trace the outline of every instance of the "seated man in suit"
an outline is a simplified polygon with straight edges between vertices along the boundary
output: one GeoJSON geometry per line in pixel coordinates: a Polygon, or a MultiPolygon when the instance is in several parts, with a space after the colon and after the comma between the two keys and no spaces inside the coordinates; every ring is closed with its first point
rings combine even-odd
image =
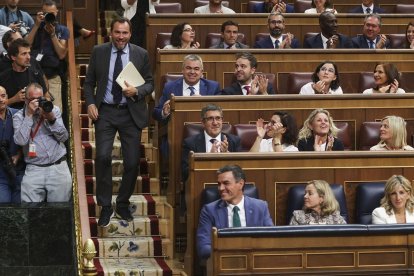
{"type": "Polygon", "coordinates": [[[272,84],[270,83],[265,75],[261,75],[255,74],[257,67],[257,60],[255,56],[250,53],[246,52],[236,53],[236,57],[235,70],[234,75],[237,81],[235,82],[229,87],[224,88],[220,93],[223,95],[242,95],[275,94],[272,84]]]}
{"type": "Polygon", "coordinates": [[[217,180],[219,192],[221,199],[205,205],[203,207],[200,214],[197,232],[197,249],[199,258],[203,260],[208,259],[211,253],[211,235],[212,227],[220,228],[237,227],[270,226],[274,226],[268,209],[267,202],[257,199],[248,197],[243,194],[243,189],[246,179],[243,170],[237,165],[227,165],[217,170],[217,180]]]}
{"type": "Polygon", "coordinates": [[[220,89],[219,82],[207,80],[202,78],[203,72],[203,63],[201,57],[195,54],[191,54],[184,57],[182,69],[183,78],[167,83],[164,88],[158,104],[153,111],[153,118],[161,122],[167,121],[170,115],[170,102],[171,94],[178,96],[195,96],[214,95],[219,94],[220,89]]]}
{"type": "Polygon", "coordinates": [[[233,14],[236,12],[231,9],[227,7],[226,7],[222,4],[222,0],[209,0],[209,4],[195,8],[194,11],[194,13],[199,14],[212,14],[216,13],[229,14],[233,14]]]}
{"type": "Polygon", "coordinates": [[[224,22],[221,26],[221,33],[222,41],[218,44],[211,47],[209,48],[214,49],[239,49],[250,48],[246,45],[241,43],[242,42],[237,41],[239,33],[239,27],[238,23],[231,20],[229,20],[224,22]]]}
{"type": "Polygon", "coordinates": [[[291,4],[287,4],[282,0],[264,0],[264,2],[255,4],[252,11],[254,13],[271,13],[275,12],[284,13],[295,13],[294,8],[291,4]]]}
{"type": "Polygon", "coordinates": [[[350,39],[344,35],[337,32],[338,27],[336,15],[330,11],[323,11],[319,16],[319,22],[321,33],[318,34],[312,37],[308,38],[304,41],[304,48],[328,49],[341,48],[352,48],[352,43],[350,39]]]}
{"type": "Polygon", "coordinates": [[[209,104],[201,109],[201,123],[203,126],[203,131],[196,135],[191,136],[184,139],[182,149],[182,182],[185,183],[188,176],[188,156],[190,151],[197,152],[226,153],[224,152],[236,152],[240,151],[240,138],[234,135],[222,133],[223,113],[221,107],[213,104],[209,104]]]}
{"type": "Polygon", "coordinates": [[[355,7],[349,10],[349,13],[362,13],[366,14],[379,13],[385,13],[385,10],[379,7],[374,5],[374,0],[364,0],[360,1],[362,2],[360,6],[355,7]]]}
{"type": "Polygon", "coordinates": [[[384,34],[380,35],[381,27],[381,16],[377,14],[371,14],[367,15],[364,21],[363,31],[363,35],[358,35],[352,39],[353,48],[379,49],[383,49],[390,48],[390,42],[384,34]]]}
{"type": "Polygon", "coordinates": [[[285,48],[299,48],[299,42],[291,33],[283,34],[285,27],[285,21],[284,16],[280,13],[271,13],[268,17],[268,22],[269,36],[261,39],[255,43],[254,48],[284,49],[285,48]]]}

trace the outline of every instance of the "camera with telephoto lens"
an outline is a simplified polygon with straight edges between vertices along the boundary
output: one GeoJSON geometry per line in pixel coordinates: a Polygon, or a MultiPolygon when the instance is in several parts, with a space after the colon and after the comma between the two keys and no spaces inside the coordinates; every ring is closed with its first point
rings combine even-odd
{"type": "Polygon", "coordinates": [[[56,18],[55,14],[51,13],[44,13],[44,21],[47,23],[54,25],[56,24],[56,18]]]}
{"type": "Polygon", "coordinates": [[[13,163],[7,152],[9,145],[6,141],[2,140],[4,141],[0,141],[0,165],[4,170],[9,181],[9,186],[13,186],[15,183],[16,175],[16,171],[14,167],[13,163]]]}
{"type": "Polygon", "coordinates": [[[19,33],[21,34],[23,38],[24,37],[29,33],[30,29],[30,27],[26,25],[26,23],[22,21],[17,21],[13,22],[13,24],[17,24],[21,26],[15,31],[21,32],[19,33]]]}
{"type": "Polygon", "coordinates": [[[47,100],[45,97],[39,97],[38,99],[39,107],[41,107],[42,108],[44,112],[49,113],[53,110],[53,105],[52,101],[47,100]]]}

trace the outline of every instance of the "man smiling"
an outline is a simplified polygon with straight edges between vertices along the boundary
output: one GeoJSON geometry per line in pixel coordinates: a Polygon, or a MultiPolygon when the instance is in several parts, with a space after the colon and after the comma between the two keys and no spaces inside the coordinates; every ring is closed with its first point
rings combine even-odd
{"type": "Polygon", "coordinates": [[[274,225],[269,212],[267,202],[246,196],[243,193],[246,178],[242,168],[237,165],[227,165],[217,170],[217,181],[220,199],[211,203],[204,205],[201,211],[199,221],[197,232],[197,246],[198,256],[202,259],[209,259],[211,252],[211,233],[212,227],[220,228],[235,227],[270,226],[274,225]]]}

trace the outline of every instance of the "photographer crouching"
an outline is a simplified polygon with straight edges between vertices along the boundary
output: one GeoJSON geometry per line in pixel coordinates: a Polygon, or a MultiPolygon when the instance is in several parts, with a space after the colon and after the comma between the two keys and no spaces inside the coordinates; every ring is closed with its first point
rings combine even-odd
{"type": "Polygon", "coordinates": [[[13,116],[14,138],[15,143],[23,147],[23,152],[27,166],[21,184],[21,202],[64,202],[70,200],[72,191],[72,178],[66,160],[66,149],[64,143],[68,138],[68,132],[63,123],[60,109],[51,102],[47,100],[43,97],[43,89],[38,83],[32,83],[27,86],[25,96],[25,106],[13,116]]]}
{"type": "Polygon", "coordinates": [[[22,164],[21,151],[18,146],[14,143],[13,136],[14,132],[12,115],[18,110],[7,107],[8,99],[6,91],[1,85],[0,87],[0,203],[20,203],[20,185],[22,173],[19,174],[20,170],[15,166],[19,162],[24,171],[24,164],[22,164]]]}

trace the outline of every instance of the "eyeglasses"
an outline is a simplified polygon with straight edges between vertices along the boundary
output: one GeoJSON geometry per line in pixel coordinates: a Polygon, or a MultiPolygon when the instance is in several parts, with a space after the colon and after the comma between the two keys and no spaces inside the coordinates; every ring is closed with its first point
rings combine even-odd
{"type": "Polygon", "coordinates": [[[278,25],[285,23],[283,22],[285,21],[277,20],[273,20],[268,22],[271,24],[278,25]]]}
{"type": "Polygon", "coordinates": [[[224,119],[223,118],[222,116],[209,116],[211,117],[206,117],[205,116],[204,121],[211,122],[215,121],[213,120],[220,122],[224,119]]]}
{"type": "Polygon", "coordinates": [[[195,32],[195,30],[191,28],[187,28],[182,31],[184,32],[195,32]]]}
{"type": "Polygon", "coordinates": [[[329,68],[329,69],[325,67],[322,67],[320,70],[320,71],[325,72],[327,71],[329,73],[335,74],[335,70],[333,68],[329,68]]]}

